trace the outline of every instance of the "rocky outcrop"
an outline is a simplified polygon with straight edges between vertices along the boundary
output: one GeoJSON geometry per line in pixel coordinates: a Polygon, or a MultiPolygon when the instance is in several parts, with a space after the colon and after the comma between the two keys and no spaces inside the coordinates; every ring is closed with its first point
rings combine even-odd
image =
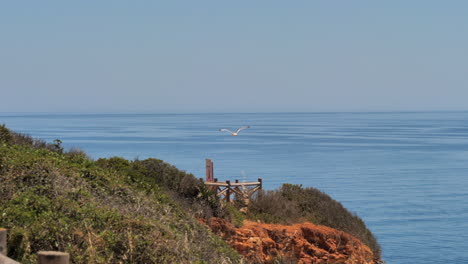
{"type": "Polygon", "coordinates": [[[289,225],[263,224],[249,221],[245,221],[243,227],[237,228],[227,221],[222,219],[212,218],[211,220],[202,220],[215,233],[220,236],[248,260],[257,263],[271,263],[276,260],[283,260],[283,263],[324,264],[372,264],[376,263],[372,251],[358,239],[346,233],[330,228],[323,226],[319,226],[309,223],[289,225]]]}

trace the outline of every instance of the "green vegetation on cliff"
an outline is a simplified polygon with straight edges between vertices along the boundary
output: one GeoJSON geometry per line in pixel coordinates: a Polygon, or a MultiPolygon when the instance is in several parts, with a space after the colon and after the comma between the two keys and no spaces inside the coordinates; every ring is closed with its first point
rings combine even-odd
{"type": "Polygon", "coordinates": [[[136,160],[131,161],[116,157],[92,161],[80,150],[63,151],[59,140],[49,143],[10,131],[4,126],[0,126],[0,227],[9,228],[8,256],[24,263],[35,263],[37,250],[54,250],[70,252],[73,263],[241,263],[241,257],[223,241],[198,222],[195,218],[209,218],[215,216],[229,220],[239,227],[244,219],[260,220],[264,222],[286,224],[307,221],[345,231],[360,239],[374,251],[376,257],[380,257],[380,248],[372,234],[366,227],[363,221],[325,194],[315,189],[286,184],[278,190],[263,192],[251,202],[248,215],[241,214],[235,206],[224,204],[195,177],[157,159],[136,160]]]}
{"type": "Polygon", "coordinates": [[[65,251],[71,254],[73,263],[235,263],[240,261],[239,255],[204,226],[199,224],[193,216],[195,212],[184,207],[194,204],[196,209],[205,214],[215,214],[219,204],[192,175],[179,171],[174,167],[156,159],[130,162],[119,158],[104,159],[92,161],[79,151],[64,153],[59,143],[49,144],[12,132],[0,125],[0,226],[9,229],[8,256],[23,263],[36,263],[35,253],[40,250],[52,250],[65,251]],[[173,196],[184,203],[175,202],[173,196]],[[168,191],[176,193],[168,196],[168,191]]]}

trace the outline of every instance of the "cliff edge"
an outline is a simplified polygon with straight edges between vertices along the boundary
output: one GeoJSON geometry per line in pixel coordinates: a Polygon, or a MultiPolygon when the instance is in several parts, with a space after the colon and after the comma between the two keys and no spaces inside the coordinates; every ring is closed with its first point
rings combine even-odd
{"type": "Polygon", "coordinates": [[[73,263],[244,263],[307,263],[328,263],[367,264],[380,262],[380,245],[362,220],[326,194],[315,188],[284,183],[279,189],[259,192],[250,202],[246,213],[241,213],[237,199],[232,203],[225,203],[210,189],[192,175],[158,159],[128,160],[118,157],[91,159],[83,151],[71,149],[65,152],[59,139],[49,143],[7,129],[4,125],[0,126],[0,226],[9,229],[7,255],[23,263],[37,263],[36,253],[42,249],[69,252],[73,263]],[[213,232],[198,222],[200,221],[208,225],[213,232]]]}
{"type": "Polygon", "coordinates": [[[208,226],[216,234],[220,236],[242,255],[251,262],[256,263],[276,263],[280,260],[284,263],[323,264],[327,263],[342,264],[372,264],[376,263],[374,255],[369,247],[365,245],[358,239],[344,232],[324,226],[320,226],[305,222],[305,223],[290,225],[268,224],[259,223],[251,221],[245,221],[242,227],[237,228],[229,222],[225,220],[217,218],[213,218],[209,220],[199,220],[208,226]]]}

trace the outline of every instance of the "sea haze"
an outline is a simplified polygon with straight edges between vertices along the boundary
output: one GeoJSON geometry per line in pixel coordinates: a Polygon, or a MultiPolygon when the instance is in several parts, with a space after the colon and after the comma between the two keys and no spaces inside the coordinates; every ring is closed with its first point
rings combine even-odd
{"type": "Polygon", "coordinates": [[[221,180],[231,179],[254,180],[259,177],[263,178],[265,188],[273,189],[285,182],[315,187],[327,193],[361,217],[377,237],[383,249],[384,259],[390,264],[468,263],[468,201],[468,112],[431,112],[393,113],[295,113],[241,114],[26,114],[0,113],[0,123],[4,123],[11,129],[49,141],[61,139],[65,148],[79,147],[94,158],[120,156],[130,159],[153,157],[164,160],[199,177],[204,177],[205,157],[214,160],[215,176],[221,180]],[[217,130],[222,127],[234,130],[243,125],[251,125],[236,137],[217,130]]]}

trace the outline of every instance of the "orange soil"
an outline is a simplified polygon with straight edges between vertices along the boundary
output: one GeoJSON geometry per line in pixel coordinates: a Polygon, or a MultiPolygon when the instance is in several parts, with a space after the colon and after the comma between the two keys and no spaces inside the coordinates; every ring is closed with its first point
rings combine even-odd
{"type": "Polygon", "coordinates": [[[286,259],[294,263],[313,264],[375,264],[374,257],[372,251],[358,239],[346,233],[330,228],[323,226],[319,226],[309,223],[290,225],[262,224],[245,220],[243,227],[237,228],[227,221],[219,218],[213,218],[209,220],[200,220],[204,223],[209,226],[214,233],[220,236],[248,260],[257,263],[269,263],[279,258],[286,259]]]}

